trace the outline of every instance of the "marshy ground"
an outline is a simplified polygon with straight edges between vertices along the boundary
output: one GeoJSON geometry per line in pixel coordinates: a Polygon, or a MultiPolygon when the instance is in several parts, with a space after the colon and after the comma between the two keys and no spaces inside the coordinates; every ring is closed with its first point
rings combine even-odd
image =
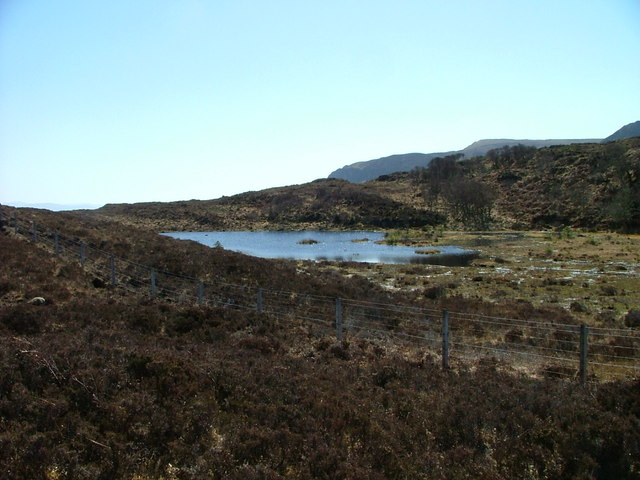
{"type": "Polygon", "coordinates": [[[482,234],[451,232],[444,233],[435,238],[426,239],[412,238],[405,241],[419,248],[442,245],[461,245],[480,251],[480,256],[465,267],[454,267],[416,264],[404,265],[369,264],[361,263],[324,264],[323,269],[339,270],[350,275],[362,276],[389,289],[410,292],[421,298],[430,299],[448,297],[459,297],[497,304],[515,302],[529,302],[535,306],[556,306],[567,310],[578,320],[594,326],[623,327],[623,317],[629,310],[640,308],[640,235],[629,235],[610,233],[583,233],[566,230],[559,232],[493,233],[482,234]]]}

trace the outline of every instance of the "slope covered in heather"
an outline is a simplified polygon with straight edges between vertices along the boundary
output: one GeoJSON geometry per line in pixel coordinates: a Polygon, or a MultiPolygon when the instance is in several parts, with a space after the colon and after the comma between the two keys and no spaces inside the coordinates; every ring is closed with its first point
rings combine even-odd
{"type": "MultiPolygon", "coordinates": [[[[195,306],[159,301],[127,289],[112,289],[94,281],[91,272],[2,225],[0,236],[0,360],[0,470],[4,478],[274,479],[521,478],[524,470],[529,479],[637,478],[640,438],[640,383],[636,380],[581,386],[574,382],[526,375],[493,358],[454,363],[445,371],[433,353],[374,338],[348,338],[340,342],[301,319],[227,307],[195,306]],[[23,300],[40,293],[48,298],[44,305],[31,305],[23,300]]],[[[181,274],[204,274],[214,267],[221,280],[257,283],[267,280],[330,295],[337,287],[355,297],[382,299],[385,293],[357,279],[324,274],[305,275],[290,262],[264,261],[162,237],[145,230],[75,214],[57,214],[34,210],[19,211],[20,218],[56,229],[135,261],[172,269],[181,274]]]]}
{"type": "Polygon", "coordinates": [[[463,158],[469,158],[484,155],[491,150],[507,146],[522,145],[539,148],[548,146],[598,142],[598,139],[552,139],[548,140],[506,139],[483,139],[473,143],[461,150],[428,154],[418,153],[401,154],[388,156],[373,160],[357,162],[353,164],[347,165],[330,173],[328,178],[341,178],[354,183],[358,183],[373,180],[382,175],[387,175],[402,172],[408,172],[415,168],[426,168],[434,158],[452,155],[459,155],[463,158]]]}

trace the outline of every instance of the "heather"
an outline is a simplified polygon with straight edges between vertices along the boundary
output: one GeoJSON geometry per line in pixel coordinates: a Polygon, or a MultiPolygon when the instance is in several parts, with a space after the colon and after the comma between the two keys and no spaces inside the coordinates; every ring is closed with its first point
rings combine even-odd
{"type": "MultiPolygon", "coordinates": [[[[0,465],[4,478],[120,478],[153,479],[240,478],[244,479],[313,478],[638,478],[640,385],[637,379],[586,383],[534,375],[490,356],[474,359],[455,358],[448,370],[442,368],[437,350],[376,338],[345,337],[343,341],[301,318],[227,308],[178,304],[96,282],[93,272],[5,229],[0,236],[0,257],[3,267],[0,280],[1,308],[0,465]],[[26,301],[37,294],[47,299],[44,305],[32,305],[26,301]]],[[[393,294],[360,277],[350,279],[324,268],[315,275],[301,274],[292,263],[261,261],[124,227],[127,234],[118,238],[103,235],[113,224],[35,211],[32,218],[65,227],[79,237],[136,259],[198,274],[215,267],[214,274],[227,280],[249,278],[260,285],[269,280],[327,295],[345,291],[348,297],[409,302],[409,297],[393,294]],[[198,262],[186,261],[199,251],[198,262]]],[[[465,310],[502,308],[466,298],[456,300],[465,310]]],[[[514,303],[512,313],[523,308],[532,316],[554,313],[514,303]]]]}

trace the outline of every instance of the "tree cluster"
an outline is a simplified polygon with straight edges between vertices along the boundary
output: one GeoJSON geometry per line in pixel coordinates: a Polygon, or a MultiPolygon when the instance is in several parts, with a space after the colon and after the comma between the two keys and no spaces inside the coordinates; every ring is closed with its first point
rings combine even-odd
{"type": "Polygon", "coordinates": [[[518,145],[506,146],[491,150],[486,155],[487,159],[496,167],[503,167],[523,163],[534,155],[538,149],[532,146],[527,146],[519,143],[518,145]]]}
{"type": "Polygon", "coordinates": [[[434,206],[441,202],[446,204],[452,217],[469,228],[487,229],[491,222],[493,205],[498,195],[486,184],[474,178],[467,177],[461,161],[462,153],[433,159],[427,168],[415,169],[411,175],[414,181],[422,187],[423,197],[429,205],[434,206]]]}

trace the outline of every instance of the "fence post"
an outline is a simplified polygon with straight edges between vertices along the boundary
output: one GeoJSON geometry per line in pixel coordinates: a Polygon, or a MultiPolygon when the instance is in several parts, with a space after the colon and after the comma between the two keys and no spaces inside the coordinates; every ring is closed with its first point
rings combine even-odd
{"type": "Polygon", "coordinates": [[[37,240],[37,226],[35,221],[32,221],[32,238],[33,242],[36,242],[37,240]]]}
{"type": "Polygon", "coordinates": [[[80,262],[81,266],[84,266],[86,258],[85,253],[85,246],[84,242],[80,242],[80,262]]]}
{"type": "Polygon", "coordinates": [[[198,305],[203,305],[204,301],[204,282],[202,281],[200,281],[198,287],[198,305]]]}
{"type": "Polygon", "coordinates": [[[446,309],[442,311],[442,365],[443,369],[449,369],[449,313],[446,309]]]}
{"type": "Polygon", "coordinates": [[[581,324],[580,329],[580,380],[581,384],[585,384],[587,379],[588,359],[587,360],[588,348],[588,328],[586,324],[581,324]]]}
{"type": "Polygon", "coordinates": [[[343,316],[342,301],[340,297],[337,297],[335,303],[335,311],[336,335],[338,340],[342,342],[343,336],[343,327],[342,329],[343,321],[343,316]]]}
{"type": "Polygon", "coordinates": [[[54,236],[54,252],[57,256],[60,252],[59,233],[58,231],[55,231],[54,236]]]}
{"type": "Polygon", "coordinates": [[[116,274],[115,256],[113,254],[111,255],[110,256],[110,262],[111,282],[112,286],[114,287],[117,285],[116,274]]]}
{"type": "Polygon", "coordinates": [[[151,270],[150,277],[150,288],[152,298],[157,296],[157,277],[156,270],[152,268],[151,270]]]}
{"type": "Polygon", "coordinates": [[[258,287],[256,305],[257,312],[263,312],[264,305],[263,304],[263,289],[258,287]]]}

